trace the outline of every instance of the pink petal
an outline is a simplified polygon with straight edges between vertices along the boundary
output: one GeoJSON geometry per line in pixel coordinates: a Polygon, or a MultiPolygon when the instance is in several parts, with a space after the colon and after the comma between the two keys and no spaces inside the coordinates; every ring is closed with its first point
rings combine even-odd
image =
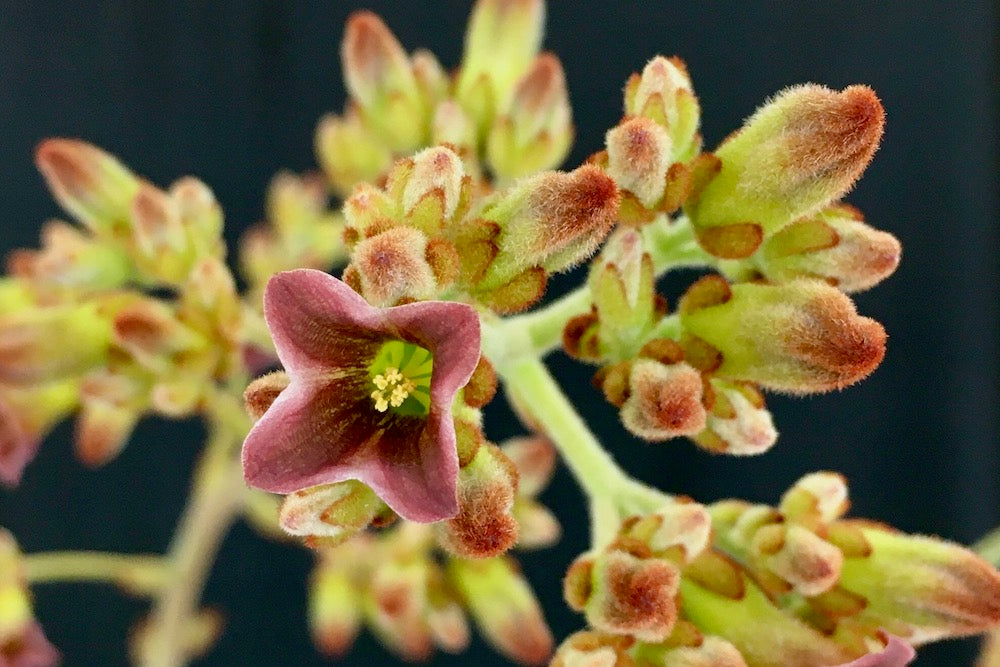
{"type": "Polygon", "coordinates": [[[371,360],[385,336],[379,335],[385,327],[382,315],[344,283],[321,271],[301,269],[276,274],[268,282],[264,296],[264,314],[281,362],[289,374],[316,374],[332,368],[356,367],[363,359],[371,360]]]}
{"type": "Polygon", "coordinates": [[[881,652],[868,654],[848,663],[845,663],[839,667],[903,667],[911,663],[916,656],[914,649],[908,644],[897,637],[881,632],[882,638],[887,645],[881,652]]]}

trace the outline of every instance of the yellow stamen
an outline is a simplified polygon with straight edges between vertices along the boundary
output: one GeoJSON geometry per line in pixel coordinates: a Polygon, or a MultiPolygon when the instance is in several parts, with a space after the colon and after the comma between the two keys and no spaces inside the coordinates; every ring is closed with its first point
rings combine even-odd
{"type": "Polygon", "coordinates": [[[399,407],[416,387],[415,383],[407,378],[395,367],[387,367],[384,373],[376,375],[372,380],[377,389],[370,394],[375,403],[376,411],[383,412],[388,410],[389,404],[393,407],[399,407]]]}

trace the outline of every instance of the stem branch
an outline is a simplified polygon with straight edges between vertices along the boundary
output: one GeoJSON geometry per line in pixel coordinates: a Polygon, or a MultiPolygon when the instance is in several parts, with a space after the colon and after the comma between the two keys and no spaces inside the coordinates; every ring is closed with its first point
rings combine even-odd
{"type": "Polygon", "coordinates": [[[165,573],[164,560],[161,556],[85,551],[57,551],[26,555],[23,560],[27,580],[32,584],[86,581],[108,583],[120,586],[133,594],[152,594],[162,587],[165,573]]]}

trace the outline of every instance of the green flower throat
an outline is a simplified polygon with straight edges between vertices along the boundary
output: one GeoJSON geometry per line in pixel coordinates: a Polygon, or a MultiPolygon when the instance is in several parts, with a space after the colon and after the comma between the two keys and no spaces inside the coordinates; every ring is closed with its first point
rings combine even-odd
{"type": "Polygon", "coordinates": [[[430,385],[433,367],[433,356],[430,351],[420,346],[402,341],[390,341],[383,344],[369,368],[369,375],[372,385],[370,396],[377,411],[382,412],[392,411],[403,416],[425,416],[429,413],[430,403],[430,385]]]}

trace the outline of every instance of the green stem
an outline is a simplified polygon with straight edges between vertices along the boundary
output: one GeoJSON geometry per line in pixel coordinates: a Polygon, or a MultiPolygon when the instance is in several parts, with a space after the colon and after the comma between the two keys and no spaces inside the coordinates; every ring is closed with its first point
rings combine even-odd
{"type": "Polygon", "coordinates": [[[23,561],[27,580],[33,584],[64,582],[98,582],[116,584],[135,594],[152,594],[162,587],[165,573],[164,560],[161,556],[84,551],[59,551],[25,555],[23,561]]]}
{"type": "Polygon", "coordinates": [[[994,529],[970,548],[995,566],[1000,567],[1000,527],[994,529]]]}

